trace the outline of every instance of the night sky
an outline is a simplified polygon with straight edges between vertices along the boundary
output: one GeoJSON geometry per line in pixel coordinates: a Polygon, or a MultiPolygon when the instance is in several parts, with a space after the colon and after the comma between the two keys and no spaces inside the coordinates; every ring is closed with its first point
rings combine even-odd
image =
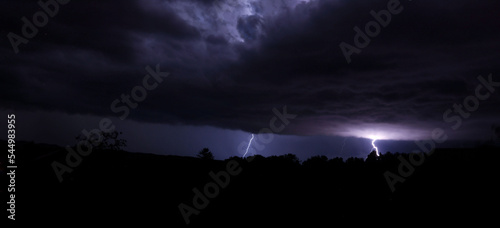
{"type": "MultiPolygon", "coordinates": [[[[430,140],[435,128],[443,129],[448,139],[438,147],[468,147],[486,143],[497,137],[500,109],[500,2],[490,0],[400,0],[356,0],[152,0],[116,1],[105,0],[61,1],[55,6],[41,7],[35,0],[2,1],[0,9],[0,116],[6,119],[7,112],[16,114],[17,139],[61,145],[74,145],[80,130],[98,128],[101,119],[108,117],[128,141],[127,151],[193,156],[204,147],[209,147],[217,159],[243,155],[241,147],[249,142],[251,135],[268,127],[275,114],[272,109],[296,116],[261,150],[251,147],[250,152],[265,156],[294,153],[302,160],[314,155],[325,155],[329,157],[366,157],[372,148],[371,140],[377,138],[376,144],[381,152],[410,152],[418,148],[414,140],[430,140]],[[136,96],[143,96],[136,87],[142,85],[150,70],[169,73],[168,77],[146,78],[149,85],[155,84],[134,108],[127,107],[121,99],[134,91],[136,96]],[[40,15],[36,32],[22,27],[44,8],[48,9],[47,21],[40,15]],[[354,50],[347,59],[341,46],[343,42],[354,50]],[[12,46],[14,34],[25,41],[12,46]],[[372,10],[384,23],[376,22],[372,10]],[[382,12],[392,12],[389,20],[382,12]]],[[[6,129],[6,121],[1,121],[2,129],[6,129]]],[[[277,127],[283,122],[278,118],[277,127]]]]}

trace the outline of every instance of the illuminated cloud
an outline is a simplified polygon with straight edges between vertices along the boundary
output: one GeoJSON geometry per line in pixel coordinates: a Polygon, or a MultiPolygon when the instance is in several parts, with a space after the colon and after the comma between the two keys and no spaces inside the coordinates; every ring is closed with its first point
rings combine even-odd
{"type": "MultiPolygon", "coordinates": [[[[32,111],[40,110],[71,114],[85,114],[97,116],[114,116],[108,105],[123,93],[127,92],[143,78],[145,66],[159,64],[172,75],[128,118],[135,121],[161,124],[207,126],[257,133],[263,126],[267,126],[272,109],[287,105],[289,112],[299,115],[281,134],[318,135],[399,140],[427,139],[435,127],[450,128],[442,119],[443,112],[474,92],[478,75],[492,74],[498,80],[500,70],[497,63],[500,51],[500,24],[497,1],[401,1],[406,10],[392,18],[391,24],[348,65],[338,46],[340,42],[353,40],[353,26],[361,26],[373,19],[369,12],[384,9],[388,1],[363,1],[331,0],[313,1],[249,0],[245,1],[189,0],[130,0],[126,1],[76,1],[66,5],[29,44],[20,46],[20,53],[15,55],[8,43],[2,47],[0,68],[1,108],[32,111]]],[[[458,131],[449,132],[450,139],[488,139],[492,124],[498,123],[498,104],[500,96],[490,96],[458,131]]],[[[1,11],[3,31],[19,32],[22,25],[20,18],[39,9],[30,1],[15,1],[1,11]]]]}

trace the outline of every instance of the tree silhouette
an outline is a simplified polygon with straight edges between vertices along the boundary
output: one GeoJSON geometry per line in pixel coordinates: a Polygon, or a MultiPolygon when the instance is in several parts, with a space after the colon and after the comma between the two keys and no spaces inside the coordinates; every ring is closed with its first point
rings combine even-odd
{"type": "Polygon", "coordinates": [[[376,150],[372,150],[372,152],[367,156],[366,161],[366,162],[370,162],[379,160],[380,159],[378,155],[377,157],[377,153],[376,150]]]}
{"type": "Polygon", "coordinates": [[[328,161],[328,159],[326,156],[322,155],[316,155],[318,156],[313,156],[309,158],[301,164],[304,166],[309,167],[322,166],[326,166],[328,161]]]}
{"type": "Polygon", "coordinates": [[[381,153],[379,159],[383,161],[386,161],[393,162],[397,161],[397,157],[399,156],[399,153],[392,153],[389,151],[384,154],[381,153]]]}
{"type": "Polygon", "coordinates": [[[295,154],[287,153],[289,154],[285,154],[280,156],[279,157],[294,164],[300,164],[300,160],[298,158],[295,154]]]}
{"type": "MultiPolygon", "coordinates": [[[[72,153],[61,146],[24,142],[18,142],[24,157],[31,164],[24,168],[37,175],[26,175],[28,188],[41,193],[28,195],[36,207],[25,212],[39,220],[55,211],[66,221],[81,219],[81,215],[94,206],[94,200],[102,202],[105,208],[119,212],[115,217],[104,210],[97,210],[98,216],[110,222],[130,222],[126,218],[146,217],[153,222],[164,222],[164,216],[156,217],[155,204],[150,204],[151,208],[144,207],[145,202],[168,202],[166,209],[168,214],[177,214],[180,218],[168,220],[174,226],[184,226],[186,217],[194,224],[239,224],[258,208],[263,216],[255,216],[249,221],[251,225],[276,221],[289,226],[299,224],[317,226],[326,223],[346,221],[342,225],[362,226],[367,221],[379,225],[391,224],[395,218],[397,222],[411,221],[424,207],[431,212],[429,220],[441,222],[461,221],[469,215],[475,222],[492,213],[490,207],[482,203],[498,198],[497,175],[499,149],[494,147],[468,148],[437,148],[431,156],[422,157],[411,153],[381,153],[377,161],[370,162],[364,158],[352,157],[345,160],[340,157],[327,160],[325,156],[313,156],[297,166],[298,158],[293,154],[265,157],[257,155],[247,157],[235,156],[220,162],[205,160],[199,158],[213,159],[213,155],[208,148],[202,148],[199,157],[169,156],[126,152],[98,153],[95,157],[86,159],[76,173],[64,185],[54,181],[54,170],[45,168],[55,161],[60,162],[62,169],[78,161],[77,152],[72,153]],[[96,183],[112,195],[89,190],[83,186],[92,186],[96,183]],[[304,210],[304,208],[325,208],[324,205],[336,205],[322,210],[304,210]],[[168,185],[156,184],[165,177],[170,181],[168,185]],[[208,204],[212,206],[203,211],[195,207],[208,204]],[[393,220],[383,220],[377,211],[383,211],[385,216],[393,220]],[[401,210],[401,205],[415,205],[401,210]],[[220,214],[226,216],[222,221],[219,216],[213,214],[220,214]],[[126,204],[119,204],[125,199],[130,201],[126,204]],[[474,206],[474,211],[469,210],[470,205],[474,206]],[[268,207],[260,207],[269,203],[268,207]]],[[[0,163],[7,164],[7,156],[0,156],[0,163]]],[[[0,146],[7,147],[7,141],[0,140],[0,146]]],[[[4,179],[9,179],[4,168],[4,179]]]]}
{"type": "Polygon", "coordinates": [[[336,166],[343,165],[344,163],[343,158],[339,157],[334,157],[336,158],[333,158],[329,160],[328,159],[328,163],[334,166],[336,166]]]}
{"type": "Polygon", "coordinates": [[[353,157],[351,157],[346,160],[346,164],[350,165],[354,165],[354,166],[358,165],[362,165],[364,162],[365,161],[361,158],[353,157]]]}
{"type": "Polygon", "coordinates": [[[214,157],[211,151],[207,148],[203,148],[198,154],[197,157],[198,157],[204,160],[214,160],[214,157]]]}
{"type": "Polygon", "coordinates": [[[104,150],[123,151],[123,148],[127,146],[127,140],[118,138],[118,136],[124,133],[116,131],[108,132],[106,132],[100,131],[98,135],[94,134],[88,137],[82,134],[81,134],[74,138],[79,141],[83,141],[88,140],[91,144],[95,145],[94,148],[100,150],[104,150]]]}

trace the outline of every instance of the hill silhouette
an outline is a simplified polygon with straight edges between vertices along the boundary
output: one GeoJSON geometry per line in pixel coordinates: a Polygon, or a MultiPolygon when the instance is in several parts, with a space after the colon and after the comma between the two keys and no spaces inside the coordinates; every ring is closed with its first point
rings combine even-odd
{"type": "MultiPolygon", "coordinates": [[[[399,156],[410,161],[410,154],[386,153],[378,157],[341,159],[316,156],[300,163],[294,154],[266,157],[258,155],[248,158],[233,157],[225,160],[202,159],[193,157],[169,156],[110,150],[98,150],[87,156],[77,168],[60,184],[51,166],[52,161],[63,160],[67,152],[63,148],[51,145],[19,142],[16,149],[19,162],[17,181],[17,219],[21,221],[35,221],[39,224],[63,225],[68,224],[135,224],[159,224],[164,226],[185,227],[186,223],[178,207],[182,203],[193,207],[193,187],[202,190],[206,184],[214,181],[209,172],[216,174],[228,169],[228,163],[237,163],[242,172],[230,176],[226,188],[219,187],[218,195],[210,200],[207,206],[189,217],[189,226],[292,225],[372,225],[430,223],[437,221],[452,223],[466,220],[478,222],[495,219],[491,204],[498,194],[497,179],[498,148],[438,149],[423,162],[403,183],[397,183],[395,192],[391,191],[384,176],[387,171],[398,174],[399,156]]],[[[6,165],[6,158],[2,157],[0,161],[6,165]]]]}

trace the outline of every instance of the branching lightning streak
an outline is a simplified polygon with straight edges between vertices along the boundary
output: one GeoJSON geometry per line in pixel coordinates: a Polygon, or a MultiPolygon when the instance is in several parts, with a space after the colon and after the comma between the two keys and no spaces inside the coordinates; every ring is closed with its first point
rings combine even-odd
{"type": "Polygon", "coordinates": [[[377,147],[376,147],[374,143],[377,139],[373,139],[372,141],[372,145],[376,152],[376,155],[379,156],[379,152],[377,147]]]}
{"type": "Polygon", "coordinates": [[[253,139],[254,139],[254,134],[252,134],[252,136],[250,140],[246,149],[246,151],[243,156],[244,159],[245,155],[249,152],[248,151],[253,139]]]}

